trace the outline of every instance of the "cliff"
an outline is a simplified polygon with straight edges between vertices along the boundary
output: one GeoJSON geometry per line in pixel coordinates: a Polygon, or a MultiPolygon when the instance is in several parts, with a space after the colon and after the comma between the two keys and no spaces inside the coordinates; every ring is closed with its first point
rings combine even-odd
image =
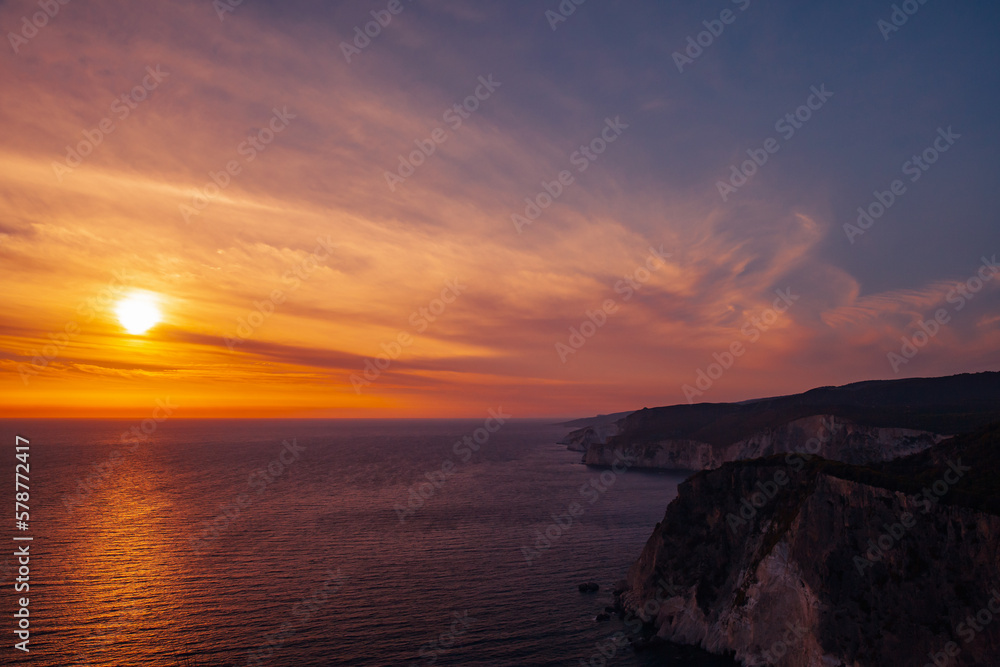
{"type": "Polygon", "coordinates": [[[945,377],[863,382],[836,387],[821,387],[800,394],[735,403],[681,405],[639,410],[614,422],[616,428],[602,431],[583,429],[570,435],[574,448],[585,447],[583,462],[604,467],[613,463],[615,449],[635,456],[634,467],[703,470],[715,468],[726,462],[807,448],[811,452],[833,460],[861,464],[890,460],[924,450],[948,435],[966,432],[1000,420],[1000,373],[989,372],[945,377]]]}
{"type": "Polygon", "coordinates": [[[630,571],[618,598],[622,609],[642,615],[658,638],[698,646],[713,652],[733,654],[742,664],[791,667],[903,665],[996,665],[1000,644],[1000,426],[961,436],[907,459],[861,467],[795,454],[721,465],[685,481],[630,571]]]}
{"type": "Polygon", "coordinates": [[[608,430],[609,436],[602,439],[595,437],[579,439],[585,447],[583,462],[589,465],[610,466],[616,459],[615,451],[621,451],[634,461],[631,467],[644,468],[701,470],[714,469],[728,462],[791,452],[811,453],[832,460],[858,464],[887,461],[922,451],[941,441],[945,436],[914,429],[866,426],[834,415],[813,415],[770,428],[765,428],[735,442],[719,445],[688,439],[624,439],[619,437],[621,428],[608,430]]]}
{"type": "Polygon", "coordinates": [[[621,426],[619,422],[611,422],[582,428],[571,432],[556,444],[565,444],[569,450],[582,452],[586,452],[591,445],[603,445],[612,437],[619,434],[621,426]]]}

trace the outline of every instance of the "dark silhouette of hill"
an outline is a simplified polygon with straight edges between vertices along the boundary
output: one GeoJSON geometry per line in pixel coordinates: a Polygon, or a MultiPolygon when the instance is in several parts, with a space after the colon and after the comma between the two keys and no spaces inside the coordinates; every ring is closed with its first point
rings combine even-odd
{"type": "Polygon", "coordinates": [[[560,423],[557,425],[573,428],[581,428],[614,422],[627,416],[635,411],[626,411],[615,413],[598,415],[593,417],[580,418],[560,423]]]}
{"type": "Polygon", "coordinates": [[[760,430],[777,427],[794,420],[820,414],[842,417],[867,426],[909,428],[949,435],[967,432],[1000,421],[1000,371],[942,377],[860,382],[837,387],[820,387],[800,394],[762,399],[738,403],[705,403],[642,409],[625,417],[619,440],[637,443],[653,442],[665,439],[688,439],[724,446],[742,439],[760,430]]]}

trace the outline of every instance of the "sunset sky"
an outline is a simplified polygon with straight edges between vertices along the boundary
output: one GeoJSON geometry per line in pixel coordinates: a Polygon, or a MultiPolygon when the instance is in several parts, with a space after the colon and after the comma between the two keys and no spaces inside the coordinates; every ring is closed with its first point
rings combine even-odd
{"type": "Polygon", "coordinates": [[[1000,150],[1000,6],[993,2],[911,2],[916,13],[894,17],[891,2],[562,2],[503,2],[440,0],[342,2],[245,0],[136,2],[71,0],[43,22],[37,0],[0,2],[0,27],[7,36],[0,59],[0,227],[2,416],[146,416],[167,396],[182,417],[476,417],[499,405],[516,417],[577,416],[686,402],[684,389],[736,344],[743,352],[695,401],[732,401],[857,381],[1000,369],[1000,278],[987,261],[1000,253],[998,165],[1000,150]],[[145,334],[127,334],[115,309],[135,293],[151,299],[163,316],[145,334]],[[888,356],[943,311],[933,336],[895,370],[888,356]],[[844,228],[879,199],[889,207],[863,231],[844,228]],[[730,176],[752,155],[764,162],[743,182],[730,176]],[[356,36],[379,17],[392,19],[364,41],[356,36]],[[36,13],[42,28],[24,28],[36,13]]]}

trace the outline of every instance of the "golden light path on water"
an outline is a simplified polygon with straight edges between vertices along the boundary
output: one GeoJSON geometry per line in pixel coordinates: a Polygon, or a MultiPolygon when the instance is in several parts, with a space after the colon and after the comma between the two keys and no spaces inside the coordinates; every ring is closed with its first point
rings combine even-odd
{"type": "MultiPolygon", "coordinates": [[[[45,491],[32,501],[31,654],[13,655],[10,664],[40,667],[273,665],[277,667],[316,667],[426,663],[421,654],[463,613],[476,620],[460,643],[439,652],[437,664],[562,664],[588,658],[611,628],[592,622],[611,597],[580,597],[578,582],[598,579],[609,592],[612,578],[623,573],[676,493],[678,477],[639,474],[625,476],[547,556],[527,567],[521,549],[593,476],[574,453],[554,443],[563,429],[540,423],[511,424],[498,434],[403,523],[393,506],[408,502],[408,490],[454,454],[452,444],[482,420],[405,421],[167,420],[133,447],[135,420],[80,420],[20,422],[32,432],[32,484],[45,491]],[[249,500],[238,513],[233,503],[244,494],[249,500]],[[260,470],[267,470],[271,480],[262,486],[260,470]]],[[[648,667],[645,657],[622,656],[622,665],[648,667]]]]}

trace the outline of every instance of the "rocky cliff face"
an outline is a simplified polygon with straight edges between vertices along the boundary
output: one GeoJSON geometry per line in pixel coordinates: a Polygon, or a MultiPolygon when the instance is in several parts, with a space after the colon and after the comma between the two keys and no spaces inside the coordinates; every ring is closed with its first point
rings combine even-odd
{"type": "Polygon", "coordinates": [[[603,466],[610,466],[617,460],[616,451],[623,453],[626,459],[632,461],[631,467],[680,470],[704,470],[718,467],[721,462],[719,452],[710,444],[693,440],[681,439],[670,439],[649,443],[635,443],[623,442],[619,439],[612,438],[606,443],[592,443],[586,448],[582,460],[586,465],[603,466]]]}
{"type": "Polygon", "coordinates": [[[612,437],[617,436],[620,432],[620,422],[614,421],[609,423],[597,424],[572,431],[556,444],[566,444],[568,449],[575,451],[586,452],[589,446],[605,444],[612,437]]]}
{"type": "Polygon", "coordinates": [[[945,436],[912,429],[864,426],[847,419],[830,415],[815,415],[794,420],[774,428],[766,428],[736,442],[726,445],[715,445],[695,440],[668,438],[651,442],[636,442],[616,432],[603,440],[595,438],[587,442],[583,462],[589,465],[610,466],[615,460],[615,450],[621,451],[634,459],[633,467],[642,468],[705,470],[717,468],[726,462],[749,459],[790,452],[814,454],[830,460],[859,464],[887,461],[919,452],[941,441],[945,436]]]}
{"type": "Polygon", "coordinates": [[[1000,652],[1000,516],[946,503],[961,493],[963,478],[983,487],[966,468],[979,464],[951,460],[932,475],[946,485],[942,499],[933,503],[917,488],[899,490],[914,478],[881,486],[869,482],[881,473],[807,457],[792,455],[723,465],[720,469],[700,473],[685,482],[630,571],[619,599],[622,606],[648,620],[658,637],[678,643],[697,645],[716,653],[731,653],[746,665],[774,665],[778,667],[818,667],[934,664],[945,665],[996,665],[1000,652]]]}

